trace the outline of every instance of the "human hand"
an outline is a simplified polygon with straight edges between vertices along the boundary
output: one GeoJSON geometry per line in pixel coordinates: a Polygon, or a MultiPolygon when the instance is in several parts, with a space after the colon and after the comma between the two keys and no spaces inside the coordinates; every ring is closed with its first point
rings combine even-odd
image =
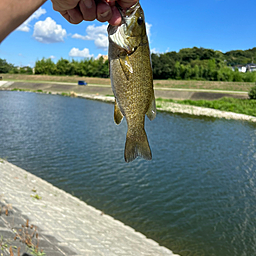
{"type": "MultiPolygon", "coordinates": [[[[51,0],[53,5],[53,10],[60,12],[65,19],[71,23],[77,24],[84,20],[91,21],[96,19],[102,22],[108,21],[112,25],[119,25],[121,22],[121,18],[120,14],[115,5],[115,0],[51,0]]],[[[123,8],[128,8],[135,4],[138,0],[117,0],[118,4],[123,8]]]]}
{"type": "MultiPolygon", "coordinates": [[[[102,21],[108,21],[111,25],[115,26],[120,24],[121,22],[121,16],[118,10],[115,5],[115,1],[116,2],[124,9],[126,9],[132,6],[138,2],[140,0],[106,0],[111,8],[111,15],[110,19],[102,21]]],[[[98,10],[100,14],[101,12],[101,5],[102,4],[98,5],[98,10]]],[[[101,21],[99,18],[97,19],[100,21],[101,21]]]]}

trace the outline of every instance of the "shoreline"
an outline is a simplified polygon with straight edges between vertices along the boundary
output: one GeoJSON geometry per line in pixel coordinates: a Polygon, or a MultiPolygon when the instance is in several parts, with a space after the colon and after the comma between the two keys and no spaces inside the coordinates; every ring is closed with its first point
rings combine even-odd
{"type": "MultiPolygon", "coordinates": [[[[107,95],[113,95],[112,90],[110,86],[102,85],[97,85],[81,86],[59,83],[54,84],[52,83],[27,83],[4,81],[0,81],[0,90],[13,91],[16,87],[17,90],[40,93],[55,94],[74,97],[78,97],[87,99],[96,100],[112,103],[114,103],[114,96],[104,96],[107,95]]],[[[230,119],[244,121],[252,122],[256,122],[256,117],[247,115],[224,111],[201,107],[168,102],[161,102],[161,107],[157,107],[157,110],[160,111],[181,114],[185,114],[197,116],[205,116],[209,117],[230,119]]],[[[167,98],[177,99],[178,98],[182,99],[196,97],[192,95],[196,93],[189,90],[182,90],[180,91],[168,89],[169,90],[162,90],[163,88],[159,89],[155,89],[156,98],[160,98],[160,96],[167,98]]],[[[209,92],[209,97],[213,98],[217,95],[222,94],[220,92],[214,93],[209,92]]],[[[156,99],[156,105],[158,105],[158,101],[156,99]]]]}
{"type": "MultiPolygon", "coordinates": [[[[157,111],[175,113],[192,115],[199,116],[205,116],[217,118],[221,118],[246,121],[252,122],[256,122],[256,117],[251,116],[247,115],[224,111],[207,108],[200,107],[180,104],[168,102],[161,102],[162,106],[163,107],[157,107],[157,111]]],[[[77,97],[88,99],[97,100],[107,102],[114,103],[114,97],[108,96],[95,95],[91,95],[77,94],[77,97]]],[[[158,101],[156,99],[156,105],[158,101]]]]}
{"type": "MultiPolygon", "coordinates": [[[[21,247],[21,255],[31,255],[26,253],[29,249],[26,247],[27,243],[22,234],[30,230],[39,233],[39,240],[32,239],[32,244],[38,245],[38,249],[43,251],[47,256],[81,256],[90,255],[97,256],[102,255],[122,256],[120,255],[178,256],[169,249],[163,246],[130,227],[84,202],[61,189],[15,165],[0,158],[0,177],[2,184],[0,188],[0,206],[5,210],[0,213],[0,233],[5,245],[3,255],[9,255],[9,248],[13,247],[14,253],[16,254],[18,247],[21,247]],[[8,214],[5,213],[7,208],[8,214]],[[31,223],[34,228],[30,227],[31,223]],[[17,240],[13,238],[17,236],[17,240]]],[[[33,234],[29,236],[33,239],[33,234]]]]}

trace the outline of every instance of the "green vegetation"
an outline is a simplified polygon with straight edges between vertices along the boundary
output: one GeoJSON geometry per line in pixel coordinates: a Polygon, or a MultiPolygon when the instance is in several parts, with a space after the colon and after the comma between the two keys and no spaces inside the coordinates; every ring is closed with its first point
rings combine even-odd
{"type": "Polygon", "coordinates": [[[13,88],[11,91],[28,91],[25,89],[13,88]]]}
{"type": "Polygon", "coordinates": [[[4,59],[1,59],[0,57],[0,73],[10,73],[11,71],[14,67],[14,65],[12,64],[6,63],[8,62],[4,59]]]}
{"type": "Polygon", "coordinates": [[[227,61],[227,64],[230,65],[236,65],[241,64],[254,63],[254,62],[256,59],[256,47],[254,47],[254,48],[246,50],[235,50],[227,52],[224,55],[227,61]]]}
{"type": "Polygon", "coordinates": [[[162,54],[152,54],[152,62],[154,79],[168,79],[187,80],[191,79],[196,80],[221,81],[248,82],[256,82],[256,72],[252,72],[242,73],[237,70],[233,71],[229,66],[239,64],[245,64],[253,62],[256,58],[256,47],[245,51],[237,50],[239,51],[232,51],[225,53],[219,51],[215,51],[211,49],[207,49],[194,47],[195,48],[186,48],[182,49],[178,52],[169,52],[162,54]]]}
{"type": "Polygon", "coordinates": [[[158,98],[156,103],[158,107],[162,107],[161,102],[169,102],[181,104],[190,105],[209,108],[225,111],[254,116],[256,116],[256,100],[242,99],[238,99],[226,97],[216,100],[211,101],[203,100],[193,101],[195,100],[174,100],[164,99],[158,98]]]}
{"type": "MultiPolygon", "coordinates": [[[[7,162],[7,158],[0,158],[0,163],[2,163],[3,164],[6,160],[7,162]]],[[[1,214],[1,210],[0,212],[1,214]]]]}
{"type": "Polygon", "coordinates": [[[109,76],[109,74],[108,61],[104,61],[103,57],[98,58],[100,59],[86,59],[79,61],[72,60],[71,62],[67,60],[62,58],[58,60],[56,64],[50,59],[46,59],[44,58],[41,60],[36,61],[35,68],[35,74],[58,75],[73,75],[93,77],[100,77],[105,78],[109,76]]]}
{"type": "Polygon", "coordinates": [[[42,197],[37,194],[33,195],[31,195],[31,197],[38,200],[42,199],[42,197]]]}
{"type": "MultiPolygon", "coordinates": [[[[181,49],[178,53],[173,51],[161,54],[152,53],[151,57],[152,61],[153,73],[154,79],[195,80],[241,82],[256,82],[256,72],[251,72],[243,73],[231,70],[231,66],[240,64],[244,65],[248,63],[253,63],[256,59],[256,47],[244,51],[240,50],[231,51],[224,53],[210,49],[193,47],[181,49]]],[[[56,64],[49,58],[47,59],[37,60],[35,66],[35,74],[46,75],[66,75],[71,76],[75,75],[79,76],[108,78],[109,76],[108,60],[106,62],[102,56],[98,59],[84,59],[80,61],[71,60],[71,61],[61,58],[56,64]]],[[[4,59],[0,59],[0,73],[25,74],[32,74],[32,68],[27,66],[19,68],[9,63],[4,59]]]]}
{"type": "Polygon", "coordinates": [[[248,94],[249,98],[252,99],[256,100],[256,86],[255,86],[251,88],[248,94]]]}
{"type": "Polygon", "coordinates": [[[34,247],[30,248],[30,253],[34,256],[42,256],[46,255],[43,250],[39,251],[38,248],[34,247]]]}
{"type": "Polygon", "coordinates": [[[64,92],[62,92],[61,95],[64,96],[69,97],[70,95],[69,91],[68,93],[64,92]]]}
{"type": "Polygon", "coordinates": [[[1,234],[0,243],[0,247],[2,252],[3,251],[9,247],[7,240],[6,242],[2,235],[1,234]]]}
{"type": "Polygon", "coordinates": [[[8,63],[5,59],[1,59],[0,57],[0,73],[4,73],[19,74],[17,73],[22,74],[33,74],[33,72],[32,68],[28,66],[20,67],[21,68],[16,67],[12,64],[8,63]]]}

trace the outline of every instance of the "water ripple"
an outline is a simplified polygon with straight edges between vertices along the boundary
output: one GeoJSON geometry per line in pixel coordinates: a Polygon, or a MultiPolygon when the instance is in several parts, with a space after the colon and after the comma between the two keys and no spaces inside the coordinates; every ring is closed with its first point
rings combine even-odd
{"type": "Polygon", "coordinates": [[[81,99],[20,92],[6,92],[0,91],[0,157],[6,157],[11,162],[47,180],[53,184],[75,195],[90,204],[122,221],[182,255],[227,256],[256,255],[256,225],[255,221],[256,211],[256,152],[256,125],[245,122],[159,113],[153,122],[146,121],[146,129],[154,158],[150,162],[140,159],[128,164],[124,163],[123,154],[127,126],[125,120],[117,127],[113,121],[113,105],[81,99]]]}

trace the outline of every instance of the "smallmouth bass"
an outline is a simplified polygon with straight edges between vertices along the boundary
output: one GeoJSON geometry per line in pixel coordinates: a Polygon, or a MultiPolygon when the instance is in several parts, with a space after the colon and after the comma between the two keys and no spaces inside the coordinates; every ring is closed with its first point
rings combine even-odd
{"type": "Polygon", "coordinates": [[[145,20],[143,11],[138,1],[135,5],[126,10],[117,5],[122,18],[122,22],[120,26],[108,25],[109,49],[108,55],[109,59],[110,74],[112,89],[115,97],[114,120],[116,124],[120,124],[124,116],[127,122],[128,128],[126,138],[124,157],[126,162],[132,162],[138,155],[147,160],[151,160],[152,156],[144,126],[146,114],[151,121],[156,117],[156,110],[153,86],[153,78],[148,39],[147,37],[145,20]]]}

